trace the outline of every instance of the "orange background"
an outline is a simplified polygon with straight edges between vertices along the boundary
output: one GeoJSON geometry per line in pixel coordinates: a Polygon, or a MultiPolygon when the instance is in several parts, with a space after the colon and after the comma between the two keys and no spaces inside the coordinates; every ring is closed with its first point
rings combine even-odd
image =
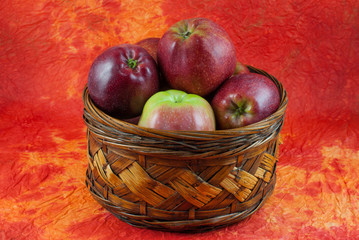
{"type": "Polygon", "coordinates": [[[0,2],[0,223],[0,239],[217,239],[359,239],[359,140],[359,2],[354,0],[284,1],[243,1],[143,0],[139,1],[81,0],[74,1],[66,0],[6,0],[0,2]],[[262,208],[251,217],[242,222],[223,229],[197,234],[168,233],[136,228],[122,222],[103,209],[91,196],[84,184],[87,165],[85,125],[82,120],[82,90],[87,80],[87,73],[94,58],[108,47],[122,43],[134,43],[146,37],[160,37],[169,26],[179,20],[198,16],[210,18],[225,28],[236,45],[238,60],[264,70],[277,77],[283,84],[289,95],[289,103],[282,135],[283,139],[277,170],[277,183],[273,194],[262,208]]]}

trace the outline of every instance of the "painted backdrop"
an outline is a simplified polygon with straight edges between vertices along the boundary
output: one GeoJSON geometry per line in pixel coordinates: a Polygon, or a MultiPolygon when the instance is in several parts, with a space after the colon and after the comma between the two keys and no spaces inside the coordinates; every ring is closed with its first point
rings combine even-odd
{"type": "Polygon", "coordinates": [[[359,239],[359,140],[359,2],[354,0],[342,1],[333,0],[303,1],[263,1],[227,0],[223,1],[161,0],[121,1],[99,0],[36,0],[0,0],[0,239],[7,239],[188,239],[229,239],[359,239]],[[84,184],[87,165],[85,125],[82,120],[82,92],[92,60],[106,48],[121,43],[134,43],[146,37],[160,37],[170,25],[179,20],[198,16],[210,18],[224,27],[235,43],[238,60],[264,70],[277,77],[283,84],[289,95],[289,103],[282,135],[283,139],[277,170],[277,184],[273,194],[263,207],[250,218],[240,223],[226,228],[199,234],[166,233],[132,227],[122,222],[107,212],[91,197],[84,184]]]}

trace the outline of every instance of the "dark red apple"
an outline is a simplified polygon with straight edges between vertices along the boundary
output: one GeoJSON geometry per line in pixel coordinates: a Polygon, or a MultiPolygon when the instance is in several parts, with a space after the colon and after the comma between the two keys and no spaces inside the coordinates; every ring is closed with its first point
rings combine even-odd
{"type": "Polygon", "coordinates": [[[157,49],[160,38],[146,38],[136,43],[136,45],[138,45],[144,48],[154,59],[157,63],[157,49]]]}
{"type": "Polygon", "coordinates": [[[222,82],[233,74],[236,66],[236,53],[234,45],[226,31],[220,26],[211,20],[203,18],[193,18],[179,21],[169,28],[160,39],[157,53],[158,61],[161,71],[171,87],[177,89],[196,94],[201,96],[205,96],[215,90],[222,82]]]}
{"type": "Polygon", "coordinates": [[[122,119],[127,119],[139,116],[141,113],[144,105],[148,98],[158,91],[159,86],[158,71],[156,63],[149,53],[143,48],[139,46],[130,44],[122,44],[110,48],[106,50],[95,59],[90,69],[88,79],[88,86],[89,94],[95,105],[109,115],[122,119]]]}
{"type": "Polygon", "coordinates": [[[133,124],[137,125],[141,116],[141,115],[131,118],[127,119],[120,119],[123,121],[133,124]]]}
{"type": "Polygon", "coordinates": [[[280,102],[280,95],[278,89],[272,80],[262,75],[255,73],[244,73],[232,77],[225,81],[213,98],[211,104],[215,114],[217,123],[217,128],[222,129],[226,129],[237,128],[257,122],[269,116],[278,109],[280,102]]]}

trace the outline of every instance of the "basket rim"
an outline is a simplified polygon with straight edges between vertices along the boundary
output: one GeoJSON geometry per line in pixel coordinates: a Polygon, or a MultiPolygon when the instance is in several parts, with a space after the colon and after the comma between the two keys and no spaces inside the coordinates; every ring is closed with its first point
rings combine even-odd
{"type": "Polygon", "coordinates": [[[226,137],[229,135],[236,135],[241,132],[246,132],[257,131],[264,128],[268,127],[268,125],[264,123],[270,122],[274,120],[279,116],[284,115],[287,107],[288,101],[288,95],[281,82],[272,75],[262,70],[249,65],[246,65],[251,72],[259,72],[267,77],[274,82],[278,89],[280,94],[280,104],[278,108],[274,113],[260,121],[241,127],[237,128],[227,129],[220,129],[212,131],[194,131],[172,130],[164,130],[144,127],[131,123],[125,121],[111,116],[107,114],[100,109],[94,104],[89,95],[87,82],[83,90],[83,95],[82,95],[84,106],[84,110],[88,112],[92,112],[96,113],[106,120],[106,122],[111,123],[112,127],[121,126],[129,130],[137,132],[146,132],[164,137],[174,138],[198,137],[202,138],[203,137],[216,135],[218,137],[222,136],[226,137]]]}

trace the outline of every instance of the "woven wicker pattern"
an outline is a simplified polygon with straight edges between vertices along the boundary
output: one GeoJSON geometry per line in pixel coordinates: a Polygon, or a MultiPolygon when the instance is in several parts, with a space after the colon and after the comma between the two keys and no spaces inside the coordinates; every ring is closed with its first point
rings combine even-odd
{"type": "Polygon", "coordinates": [[[84,113],[84,120],[88,128],[88,159],[89,165],[86,175],[86,185],[95,199],[104,207],[116,216],[126,222],[135,226],[172,231],[202,231],[224,226],[237,222],[251,215],[262,205],[272,192],[275,184],[275,171],[278,154],[279,133],[283,124],[285,111],[287,103],[287,95],[281,84],[272,76],[261,70],[249,66],[250,70],[264,75],[272,79],[281,93],[281,104],[277,112],[260,122],[242,128],[209,132],[193,132],[163,131],[144,128],[115,119],[105,114],[95,107],[89,98],[86,87],[83,96],[85,106],[84,113]]]}

